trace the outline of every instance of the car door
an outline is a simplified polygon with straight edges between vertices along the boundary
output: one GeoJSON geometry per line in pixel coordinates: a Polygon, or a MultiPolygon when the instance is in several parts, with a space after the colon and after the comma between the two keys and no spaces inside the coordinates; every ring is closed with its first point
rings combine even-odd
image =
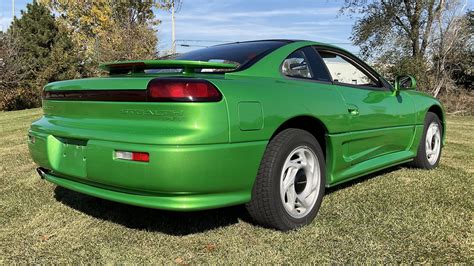
{"type": "Polygon", "coordinates": [[[364,63],[348,53],[336,49],[316,47],[316,49],[323,60],[332,78],[333,83],[345,101],[349,123],[348,131],[351,135],[348,144],[348,152],[346,156],[353,165],[391,153],[403,151],[409,148],[414,131],[414,104],[409,96],[403,93],[395,95],[392,91],[390,85],[364,63]]]}

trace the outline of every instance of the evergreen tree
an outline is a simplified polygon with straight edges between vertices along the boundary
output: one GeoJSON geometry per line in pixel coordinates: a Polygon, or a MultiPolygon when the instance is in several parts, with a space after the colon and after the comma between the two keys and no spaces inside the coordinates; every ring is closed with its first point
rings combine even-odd
{"type": "MultiPolygon", "coordinates": [[[[15,69],[15,76],[23,77],[14,84],[9,84],[0,89],[4,103],[2,109],[18,109],[36,107],[40,105],[40,101],[41,89],[46,83],[57,80],[74,78],[79,76],[79,59],[74,51],[74,45],[66,33],[57,26],[55,18],[45,6],[35,1],[26,6],[26,11],[22,11],[20,19],[15,17],[11,25],[6,34],[4,43],[10,52],[9,58],[4,58],[3,67],[8,68],[15,69]]],[[[0,79],[8,81],[12,78],[4,75],[8,73],[3,73],[0,79]]]]}

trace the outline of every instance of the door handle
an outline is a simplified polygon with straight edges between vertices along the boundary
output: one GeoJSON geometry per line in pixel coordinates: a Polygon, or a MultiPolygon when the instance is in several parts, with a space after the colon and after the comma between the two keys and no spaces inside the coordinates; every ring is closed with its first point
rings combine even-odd
{"type": "Polygon", "coordinates": [[[359,110],[357,106],[353,105],[348,105],[348,110],[349,114],[354,115],[354,116],[359,115],[359,110]]]}

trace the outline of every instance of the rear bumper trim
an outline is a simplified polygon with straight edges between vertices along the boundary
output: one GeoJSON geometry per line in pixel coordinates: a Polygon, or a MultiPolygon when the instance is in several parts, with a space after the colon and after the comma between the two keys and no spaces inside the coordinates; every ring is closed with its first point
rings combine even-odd
{"type": "Polygon", "coordinates": [[[209,209],[229,206],[241,204],[248,202],[252,195],[247,191],[243,191],[219,193],[207,194],[193,194],[189,195],[175,194],[144,195],[127,193],[98,187],[60,177],[41,171],[43,178],[59,186],[88,195],[108,200],[137,206],[160,209],[178,211],[188,211],[209,209]]]}

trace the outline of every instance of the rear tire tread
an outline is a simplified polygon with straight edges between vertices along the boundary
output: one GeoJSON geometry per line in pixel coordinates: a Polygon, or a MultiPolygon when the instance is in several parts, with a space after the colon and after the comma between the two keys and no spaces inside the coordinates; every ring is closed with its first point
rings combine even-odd
{"type": "MultiPolygon", "coordinates": [[[[287,222],[281,217],[279,207],[275,204],[275,200],[272,196],[272,192],[275,185],[275,181],[272,177],[275,173],[273,167],[280,155],[281,151],[290,140],[296,136],[306,135],[314,139],[314,144],[321,148],[315,137],[308,132],[297,128],[290,128],[282,131],[273,138],[267,146],[263,156],[252,192],[252,198],[250,202],[246,204],[246,209],[255,222],[266,227],[276,228],[285,231],[293,229],[291,224],[287,222]]],[[[321,156],[318,152],[316,156],[321,156]]],[[[324,182],[320,185],[324,187],[324,182]]],[[[313,207],[319,209],[319,206],[313,207]]]]}

